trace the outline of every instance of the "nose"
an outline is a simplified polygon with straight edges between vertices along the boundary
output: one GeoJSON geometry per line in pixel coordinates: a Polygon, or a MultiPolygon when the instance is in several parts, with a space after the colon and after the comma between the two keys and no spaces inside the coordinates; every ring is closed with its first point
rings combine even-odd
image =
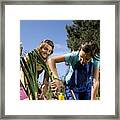
{"type": "Polygon", "coordinates": [[[81,65],[82,64],[84,63],[84,59],[82,57],[80,60],[81,65]]]}
{"type": "Polygon", "coordinates": [[[83,58],[81,58],[80,61],[81,64],[86,64],[88,62],[83,58]]]}

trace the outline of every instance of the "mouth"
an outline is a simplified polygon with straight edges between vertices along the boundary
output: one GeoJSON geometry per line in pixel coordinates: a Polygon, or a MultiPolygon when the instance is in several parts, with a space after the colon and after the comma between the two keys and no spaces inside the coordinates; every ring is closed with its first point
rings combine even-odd
{"type": "Polygon", "coordinates": [[[86,64],[86,62],[84,62],[80,61],[80,64],[86,64]]]}

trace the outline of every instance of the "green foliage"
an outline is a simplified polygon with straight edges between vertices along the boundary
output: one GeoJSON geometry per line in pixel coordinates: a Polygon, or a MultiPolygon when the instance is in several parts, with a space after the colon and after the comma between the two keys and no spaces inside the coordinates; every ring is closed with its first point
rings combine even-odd
{"type": "Polygon", "coordinates": [[[52,77],[51,72],[49,68],[46,64],[42,59],[41,57],[35,49],[33,49],[35,50],[30,53],[28,53],[27,59],[29,60],[25,61],[25,58],[21,56],[20,63],[22,69],[24,73],[26,79],[24,81],[24,85],[26,86],[24,86],[26,90],[27,96],[28,94],[29,99],[35,100],[38,99],[39,96],[37,95],[41,94],[41,89],[39,85],[38,84],[37,77],[37,73],[36,66],[38,62],[39,66],[40,64],[43,69],[44,70],[46,71],[52,81],[52,77]]]}
{"type": "Polygon", "coordinates": [[[20,44],[20,56],[22,56],[23,49],[22,42],[20,44]]]}
{"type": "Polygon", "coordinates": [[[25,58],[29,60],[26,61],[24,57],[21,57],[20,62],[22,69],[24,73],[25,77],[26,78],[24,82],[25,86],[25,89],[27,86],[27,91],[26,92],[29,98],[29,99],[34,99],[32,100],[38,99],[38,94],[41,94],[38,92],[40,92],[37,80],[37,74],[36,65],[37,57],[35,57],[35,52],[34,51],[30,53],[29,52],[27,58],[25,58]],[[30,97],[31,94],[31,98],[30,97]]]}
{"type": "MultiPolygon", "coordinates": [[[[23,84],[25,91],[26,89],[26,94],[27,94],[30,100],[35,100],[39,99],[39,95],[40,96],[42,91],[41,90],[42,88],[40,87],[43,87],[38,85],[37,74],[38,74],[37,72],[37,68],[36,68],[38,64],[42,67],[43,71],[44,69],[45,71],[48,75],[51,81],[54,79],[55,79],[50,69],[46,64],[40,55],[35,48],[32,52],[28,53],[27,58],[26,56],[27,62],[24,57],[21,56],[20,59],[20,63],[21,67],[26,79],[25,79],[23,84]]],[[[48,90],[45,95],[47,99],[53,99],[57,96],[56,95],[57,90],[56,92],[52,92],[49,84],[48,89],[48,90]]]]}
{"type": "Polygon", "coordinates": [[[82,41],[95,41],[98,45],[99,49],[100,47],[100,21],[98,20],[75,20],[74,19],[73,24],[69,25],[66,25],[67,34],[68,40],[67,38],[67,43],[68,49],[69,47],[72,52],[74,49],[74,51],[78,50],[79,47],[82,41]]]}
{"type": "Polygon", "coordinates": [[[52,78],[53,80],[51,72],[49,68],[46,64],[38,53],[36,49],[34,49],[34,53],[36,57],[37,55],[37,64],[38,62],[45,71],[46,71],[52,81],[52,78]]]}

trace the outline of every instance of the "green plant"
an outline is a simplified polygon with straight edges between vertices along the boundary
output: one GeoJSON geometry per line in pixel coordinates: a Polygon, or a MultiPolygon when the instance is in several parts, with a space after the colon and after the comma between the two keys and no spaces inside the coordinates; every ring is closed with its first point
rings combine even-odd
{"type": "MultiPolygon", "coordinates": [[[[25,80],[24,81],[26,92],[29,97],[29,99],[35,100],[39,99],[39,95],[41,94],[41,86],[38,85],[37,76],[37,70],[36,68],[38,63],[42,68],[42,69],[46,71],[51,81],[54,79],[54,78],[49,68],[44,61],[40,55],[40,53],[39,55],[37,51],[35,48],[32,52],[28,53],[26,60],[27,59],[26,61],[25,58],[21,56],[20,60],[20,64],[22,69],[25,76],[25,80]]],[[[45,96],[48,98],[46,99],[53,99],[51,98],[56,96],[55,95],[51,90],[49,85],[48,90],[45,96]]]]}

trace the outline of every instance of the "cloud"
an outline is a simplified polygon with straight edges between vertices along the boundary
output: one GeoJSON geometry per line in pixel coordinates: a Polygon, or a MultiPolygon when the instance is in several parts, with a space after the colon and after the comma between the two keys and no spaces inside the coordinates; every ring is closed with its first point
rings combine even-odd
{"type": "Polygon", "coordinates": [[[67,49],[67,45],[66,45],[55,43],[55,49],[59,49],[66,50],[67,49]]]}
{"type": "Polygon", "coordinates": [[[53,54],[52,53],[51,58],[52,56],[56,56],[65,54],[69,52],[69,50],[67,46],[68,45],[63,44],[65,45],[58,43],[54,43],[55,48],[53,54]]]}
{"type": "Polygon", "coordinates": [[[61,55],[69,53],[71,51],[54,51],[52,55],[50,57],[61,55]]]}

